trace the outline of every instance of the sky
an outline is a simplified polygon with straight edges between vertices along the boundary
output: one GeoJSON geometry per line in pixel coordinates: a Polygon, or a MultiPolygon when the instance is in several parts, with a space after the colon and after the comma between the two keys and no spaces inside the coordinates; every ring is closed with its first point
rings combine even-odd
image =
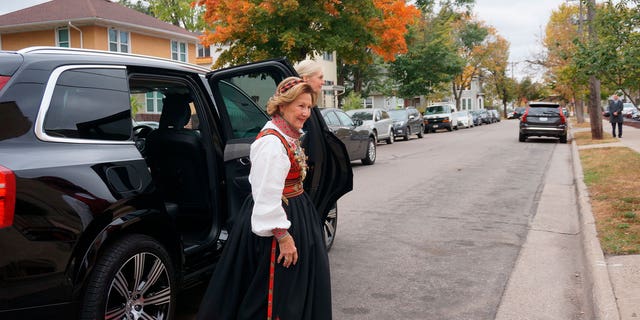
{"type": "MultiPolygon", "coordinates": [[[[528,68],[525,60],[534,58],[536,54],[542,51],[541,42],[545,27],[553,10],[557,10],[565,0],[475,0],[474,11],[481,20],[497,29],[498,33],[510,42],[510,61],[513,68],[513,75],[520,80],[529,73],[532,78],[538,78],[535,71],[528,68]]],[[[49,0],[0,0],[0,15],[9,12],[48,1],[49,0]]]]}
{"type": "Polygon", "coordinates": [[[565,0],[475,0],[474,11],[480,20],[497,29],[498,34],[510,42],[510,61],[514,69],[513,75],[517,78],[521,79],[530,73],[532,78],[539,78],[539,74],[536,74],[535,70],[528,70],[526,60],[531,60],[543,50],[541,42],[544,35],[544,31],[553,10],[557,10],[565,0]]]}

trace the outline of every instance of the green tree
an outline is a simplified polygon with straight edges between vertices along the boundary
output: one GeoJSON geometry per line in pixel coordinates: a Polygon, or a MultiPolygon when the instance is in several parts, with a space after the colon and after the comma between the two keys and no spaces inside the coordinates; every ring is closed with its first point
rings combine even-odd
{"type": "Polygon", "coordinates": [[[118,0],[123,5],[161,20],[186,29],[192,32],[201,32],[204,28],[204,22],[203,18],[204,8],[195,4],[193,0],[147,0],[143,1],[139,0],[118,0]]]}
{"type": "Polygon", "coordinates": [[[513,100],[514,96],[515,82],[507,76],[506,71],[508,65],[509,51],[509,42],[505,39],[499,36],[497,36],[495,41],[489,44],[492,48],[488,49],[492,52],[484,62],[484,69],[486,76],[485,78],[489,88],[502,103],[503,108],[502,112],[504,117],[506,118],[507,108],[508,103],[513,100]]]}

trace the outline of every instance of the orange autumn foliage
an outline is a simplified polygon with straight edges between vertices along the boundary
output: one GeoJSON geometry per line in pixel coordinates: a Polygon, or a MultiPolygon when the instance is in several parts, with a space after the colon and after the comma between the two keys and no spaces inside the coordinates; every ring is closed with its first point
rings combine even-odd
{"type": "Polygon", "coordinates": [[[395,54],[407,53],[407,45],[404,37],[407,32],[407,25],[414,23],[420,15],[420,11],[413,5],[406,5],[405,0],[374,0],[374,6],[382,12],[382,16],[369,21],[368,27],[371,28],[378,39],[377,43],[371,46],[372,50],[386,61],[391,61],[395,60],[395,54]]]}

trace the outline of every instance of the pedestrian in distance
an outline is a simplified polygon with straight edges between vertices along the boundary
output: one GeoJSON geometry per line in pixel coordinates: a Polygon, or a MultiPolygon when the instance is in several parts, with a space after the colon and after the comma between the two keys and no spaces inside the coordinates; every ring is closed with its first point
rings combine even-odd
{"type": "Polygon", "coordinates": [[[610,100],[609,106],[610,118],[609,118],[612,128],[612,133],[613,137],[616,137],[616,125],[618,129],[617,132],[618,133],[617,137],[621,138],[622,136],[623,119],[624,119],[622,112],[623,110],[623,103],[619,98],[617,94],[613,94],[611,102],[610,100]]]}
{"type": "Polygon", "coordinates": [[[332,318],[329,260],[322,234],[322,221],[311,199],[303,189],[303,181],[307,172],[306,156],[300,144],[303,125],[310,116],[316,97],[315,91],[310,84],[297,77],[290,77],[283,80],[267,103],[267,112],[272,118],[265,125],[252,144],[250,151],[251,168],[249,176],[252,192],[241,208],[239,221],[234,226],[206,291],[197,316],[198,320],[223,320],[238,319],[323,320],[332,318]]]}
{"type": "Polygon", "coordinates": [[[320,95],[324,82],[324,78],[323,69],[321,64],[313,60],[308,59],[300,62],[294,67],[299,76],[311,86],[316,94],[320,95]]]}

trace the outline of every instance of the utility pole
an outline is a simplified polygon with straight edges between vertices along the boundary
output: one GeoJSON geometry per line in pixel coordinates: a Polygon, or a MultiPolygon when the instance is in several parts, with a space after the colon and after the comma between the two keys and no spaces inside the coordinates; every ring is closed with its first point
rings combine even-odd
{"type": "MultiPolygon", "coordinates": [[[[591,131],[593,140],[603,140],[602,115],[602,110],[600,106],[600,82],[594,74],[589,77],[589,103],[588,107],[590,119],[591,131]]],[[[588,0],[587,13],[589,37],[589,41],[591,45],[595,45],[598,40],[594,24],[595,20],[596,0],[588,0]]]]}

